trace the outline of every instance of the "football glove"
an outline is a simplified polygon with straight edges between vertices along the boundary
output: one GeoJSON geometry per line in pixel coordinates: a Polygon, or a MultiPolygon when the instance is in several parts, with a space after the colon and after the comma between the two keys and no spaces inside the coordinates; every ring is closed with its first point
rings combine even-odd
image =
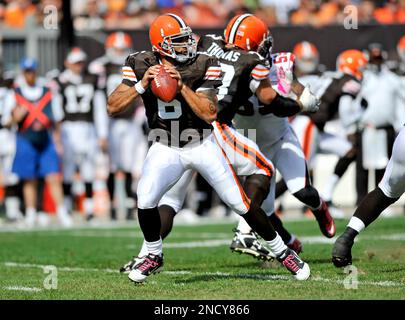
{"type": "Polygon", "coordinates": [[[306,86],[302,93],[301,94],[298,99],[298,103],[301,105],[301,109],[303,112],[307,112],[314,113],[318,111],[320,106],[320,100],[310,91],[309,87],[306,86]]]}

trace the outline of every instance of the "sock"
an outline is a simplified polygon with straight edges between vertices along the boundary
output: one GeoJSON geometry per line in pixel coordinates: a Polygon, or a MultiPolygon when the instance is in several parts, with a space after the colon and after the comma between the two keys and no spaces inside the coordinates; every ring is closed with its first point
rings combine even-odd
{"type": "Polygon", "coordinates": [[[337,184],[339,180],[339,177],[335,174],[334,174],[330,176],[324,188],[323,197],[326,202],[327,202],[331,201],[333,197],[333,193],[337,184]]]}
{"type": "Polygon", "coordinates": [[[5,199],[6,217],[12,220],[16,220],[21,218],[20,205],[20,201],[18,197],[13,197],[8,197],[5,199]]]}
{"type": "Polygon", "coordinates": [[[284,242],[288,245],[291,245],[296,239],[295,235],[291,234],[291,237],[289,241],[287,243],[286,241],[284,242]]]}
{"type": "Polygon", "coordinates": [[[347,227],[351,228],[357,232],[358,233],[365,229],[365,225],[363,221],[360,219],[354,216],[350,219],[350,220],[347,226],[347,227]]]}
{"type": "Polygon", "coordinates": [[[35,217],[37,213],[37,212],[36,208],[31,207],[27,207],[26,210],[26,218],[30,219],[35,218],[35,217]]]}
{"type": "Polygon", "coordinates": [[[161,229],[161,222],[159,212],[157,207],[148,209],[144,209],[138,208],[138,221],[146,241],[151,242],[161,241],[160,231],[161,229]]]}
{"type": "Polygon", "coordinates": [[[149,253],[155,255],[161,255],[162,253],[162,241],[161,237],[158,241],[150,242],[145,241],[146,246],[149,253]]]}
{"type": "Polygon", "coordinates": [[[237,228],[242,234],[246,234],[251,232],[252,230],[248,223],[246,221],[241,215],[239,218],[239,222],[237,228]]]}
{"type": "Polygon", "coordinates": [[[93,215],[93,202],[92,198],[85,198],[84,203],[84,209],[86,216],[90,216],[93,215]]]}
{"type": "Polygon", "coordinates": [[[142,244],[142,246],[140,251],[138,255],[138,257],[143,257],[147,255],[148,255],[149,252],[148,249],[145,239],[142,244]]]}
{"type": "Polygon", "coordinates": [[[259,207],[255,206],[251,204],[250,210],[245,214],[243,216],[248,224],[250,225],[253,231],[254,231],[266,241],[274,240],[276,238],[277,234],[273,226],[270,222],[265,212],[259,207]]]}
{"type": "Polygon", "coordinates": [[[57,215],[60,216],[69,216],[69,215],[68,211],[64,205],[60,205],[59,207],[58,205],[57,211],[57,215]]]}
{"type": "Polygon", "coordinates": [[[280,218],[274,213],[269,216],[269,219],[275,230],[281,237],[282,239],[285,243],[289,243],[291,241],[292,235],[287,231],[283,225],[282,220],[281,222],[280,218]]]}
{"type": "Polygon", "coordinates": [[[73,209],[72,199],[71,196],[66,196],[65,194],[64,199],[64,207],[67,209],[65,210],[72,211],[73,209]]]}
{"type": "Polygon", "coordinates": [[[287,248],[287,247],[280,236],[277,234],[275,239],[268,241],[266,241],[269,246],[271,250],[276,256],[280,256],[287,248]]]}

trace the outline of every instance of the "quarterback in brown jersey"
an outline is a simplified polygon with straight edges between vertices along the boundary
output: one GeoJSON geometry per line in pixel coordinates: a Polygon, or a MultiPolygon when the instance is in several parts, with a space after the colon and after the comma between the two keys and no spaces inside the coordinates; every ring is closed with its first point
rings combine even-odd
{"type": "Polygon", "coordinates": [[[155,142],[149,150],[143,169],[138,188],[138,213],[140,225],[143,232],[148,253],[130,270],[129,277],[132,281],[141,282],[149,275],[160,270],[163,265],[162,244],[160,233],[160,219],[157,207],[160,199],[181,177],[189,169],[199,172],[214,188],[225,203],[234,211],[243,216],[256,232],[266,241],[281,263],[300,280],[308,279],[310,272],[309,267],[291,250],[287,247],[271,225],[262,209],[247,197],[236,176],[223,149],[217,143],[211,123],[217,119],[217,106],[216,89],[222,85],[220,64],[216,58],[204,53],[197,53],[190,29],[181,18],[171,13],[157,18],[151,26],[150,35],[153,51],[140,52],[129,56],[124,67],[124,82],[110,95],[108,107],[111,115],[118,112],[135,97],[141,94],[145,104],[150,129],[158,129],[153,136],[155,142]],[[149,84],[160,68],[161,63],[178,83],[178,93],[174,100],[169,103],[165,103],[152,94],[149,84]]]}

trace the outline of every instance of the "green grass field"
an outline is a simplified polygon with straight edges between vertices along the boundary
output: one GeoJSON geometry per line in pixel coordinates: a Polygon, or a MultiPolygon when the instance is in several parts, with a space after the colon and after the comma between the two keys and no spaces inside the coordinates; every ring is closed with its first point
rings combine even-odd
{"type": "MultiPolygon", "coordinates": [[[[228,247],[233,234],[231,224],[187,226],[177,226],[166,242],[164,272],[150,277],[146,284],[136,285],[130,282],[126,276],[118,273],[118,268],[137,252],[142,239],[139,228],[92,228],[58,231],[0,232],[0,299],[405,299],[405,218],[392,218],[379,220],[361,235],[353,251],[355,266],[358,272],[358,289],[346,289],[344,284],[347,274],[333,266],[329,260],[333,241],[322,237],[315,222],[310,220],[286,222],[286,226],[304,241],[304,253],[300,256],[310,264],[312,274],[310,280],[303,282],[295,281],[287,271],[276,264],[266,265],[248,256],[231,253],[228,247]],[[47,265],[57,266],[57,289],[47,290],[43,284],[47,275],[42,268],[47,265]]],[[[337,233],[341,233],[346,223],[340,221],[337,233]]]]}

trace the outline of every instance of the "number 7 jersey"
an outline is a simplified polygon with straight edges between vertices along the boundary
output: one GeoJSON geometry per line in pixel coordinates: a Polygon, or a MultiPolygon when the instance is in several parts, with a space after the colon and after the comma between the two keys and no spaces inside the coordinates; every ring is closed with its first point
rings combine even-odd
{"type": "Polygon", "coordinates": [[[270,64],[268,60],[264,58],[256,52],[248,52],[235,48],[230,49],[226,48],[226,44],[222,37],[214,35],[207,35],[201,37],[198,44],[198,50],[218,58],[223,74],[223,83],[218,92],[219,108],[220,108],[217,121],[231,125],[233,119],[237,111],[255,92],[260,82],[268,78],[270,71],[270,64]]]}
{"type": "MultiPolygon", "coordinates": [[[[150,85],[142,96],[150,129],[162,129],[169,133],[170,140],[170,144],[174,145],[175,141],[180,143],[180,147],[190,141],[202,140],[204,134],[203,130],[205,129],[211,132],[212,126],[197,116],[188,104],[182,95],[178,92],[174,100],[167,103],[157,98],[152,92],[150,85]]],[[[195,58],[189,60],[182,64],[177,64],[175,67],[182,77],[183,83],[195,91],[211,89],[215,89],[222,85],[220,66],[216,58],[210,56],[205,54],[198,54],[195,58]]],[[[149,51],[143,51],[129,55],[122,69],[123,77],[122,82],[129,86],[133,86],[142,79],[148,68],[154,65],[160,64],[158,53],[149,51]]]]}

